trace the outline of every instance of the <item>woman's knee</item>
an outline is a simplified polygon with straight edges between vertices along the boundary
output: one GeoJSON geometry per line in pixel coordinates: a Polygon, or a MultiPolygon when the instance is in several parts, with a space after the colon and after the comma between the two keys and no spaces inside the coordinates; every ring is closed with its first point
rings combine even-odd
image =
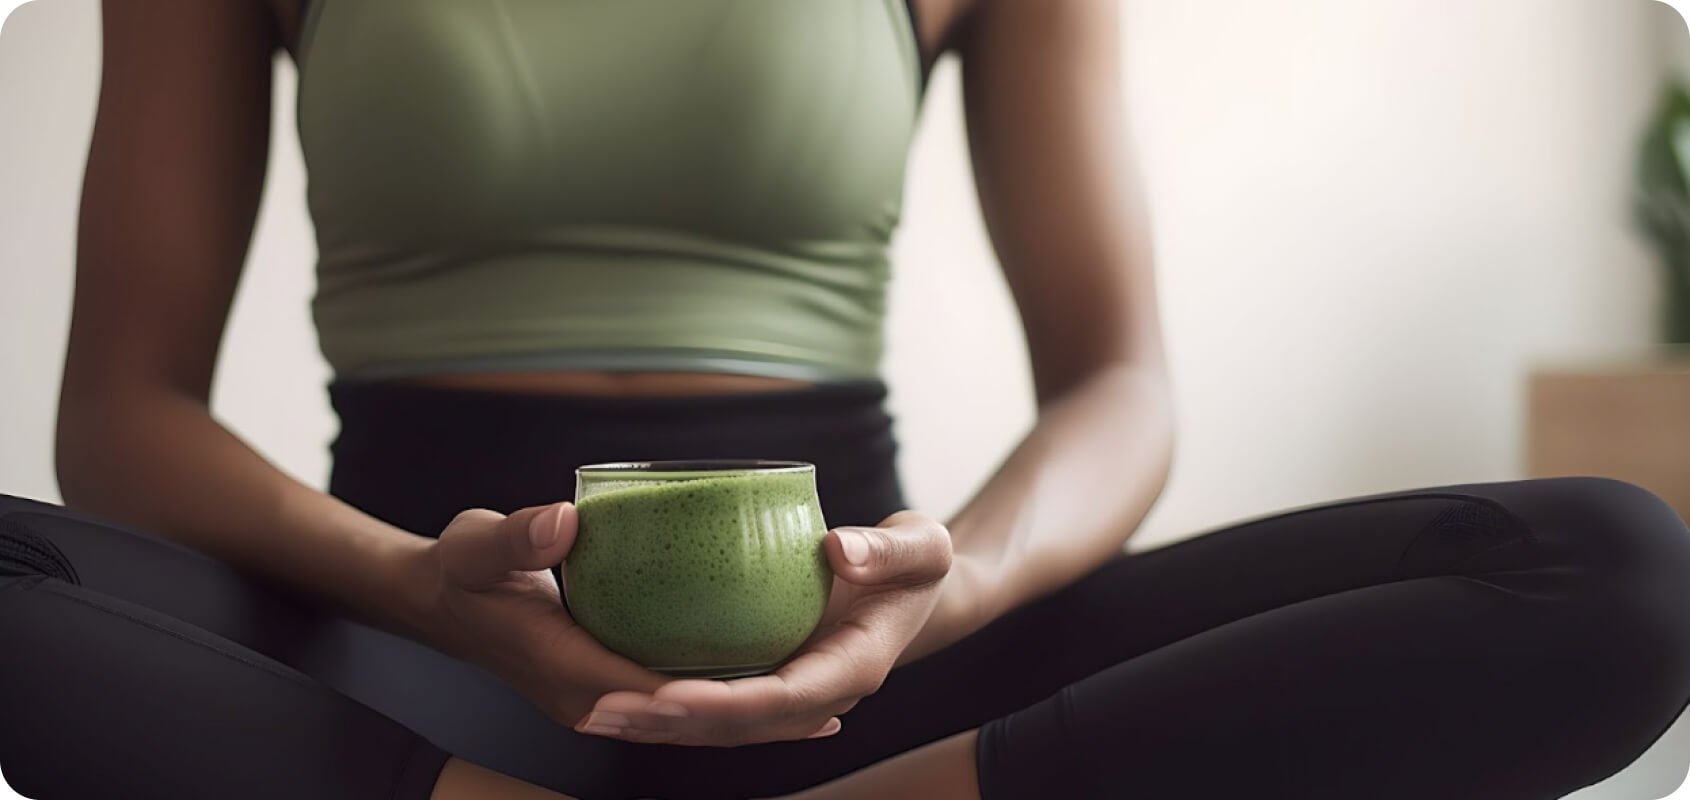
{"type": "Polygon", "coordinates": [[[1656,494],[1633,483],[1602,477],[1569,477],[1532,480],[1496,485],[1494,499],[1521,521],[1542,546],[1586,567],[1605,571],[1625,569],[1632,578],[1639,567],[1648,567],[1690,583],[1690,530],[1677,512],[1656,494]]]}
{"type": "Polygon", "coordinates": [[[1578,597],[1586,624],[1594,631],[1612,667],[1629,674],[1632,687],[1651,695],[1650,702],[1676,713],[1690,696],[1690,530],[1678,513],[1656,494],[1634,484],[1606,478],[1567,478],[1528,482],[1533,497],[1524,513],[1533,517],[1533,528],[1565,571],[1581,576],[1578,597]]]}

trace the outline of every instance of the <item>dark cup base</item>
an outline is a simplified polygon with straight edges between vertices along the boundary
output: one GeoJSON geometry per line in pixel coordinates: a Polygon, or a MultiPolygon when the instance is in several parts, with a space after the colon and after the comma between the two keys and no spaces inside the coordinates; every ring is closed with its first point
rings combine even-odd
{"type": "Polygon", "coordinates": [[[767,664],[757,665],[706,667],[647,667],[653,671],[678,678],[717,679],[728,679],[755,676],[773,671],[782,662],[772,662],[767,664]]]}

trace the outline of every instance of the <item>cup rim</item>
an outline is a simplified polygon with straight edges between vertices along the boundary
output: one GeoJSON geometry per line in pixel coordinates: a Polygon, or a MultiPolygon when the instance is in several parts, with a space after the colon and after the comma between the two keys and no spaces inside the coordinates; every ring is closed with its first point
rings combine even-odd
{"type": "Polygon", "coordinates": [[[611,462],[583,465],[576,469],[577,476],[614,476],[637,480],[644,477],[687,475],[758,474],[798,473],[814,471],[814,465],[808,462],[779,460],[747,459],[692,459],[678,460],[611,462]]]}

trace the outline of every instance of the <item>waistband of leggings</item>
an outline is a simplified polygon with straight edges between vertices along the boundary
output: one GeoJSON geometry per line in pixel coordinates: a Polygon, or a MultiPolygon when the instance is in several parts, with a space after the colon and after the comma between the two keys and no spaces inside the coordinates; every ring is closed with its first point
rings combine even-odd
{"type": "Polygon", "coordinates": [[[362,382],[338,380],[328,386],[331,403],[342,419],[375,418],[393,414],[417,417],[467,418],[556,416],[582,422],[595,420],[636,422],[645,419],[670,419],[676,417],[755,417],[772,423],[794,418],[822,419],[865,412],[881,413],[888,391],[881,381],[836,382],[764,392],[728,394],[623,396],[515,393],[382,382],[362,382]]]}

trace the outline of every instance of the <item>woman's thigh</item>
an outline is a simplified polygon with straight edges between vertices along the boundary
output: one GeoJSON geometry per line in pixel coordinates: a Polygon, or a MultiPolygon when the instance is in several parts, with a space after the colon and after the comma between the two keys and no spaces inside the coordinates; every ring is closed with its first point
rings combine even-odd
{"type": "Polygon", "coordinates": [[[1533,487],[1532,483],[1437,488],[1352,499],[1275,514],[1214,530],[1156,550],[1119,556],[1065,589],[1017,609],[971,637],[898,673],[879,697],[908,692],[903,702],[920,700],[957,725],[983,721],[1031,703],[1076,680],[1120,662],[1246,617],[1311,599],[1415,577],[1482,571],[1495,568],[1530,569],[1546,566],[1556,555],[1502,501],[1533,487]]]}
{"type": "MultiPolygon", "coordinates": [[[[1431,786],[1490,784],[1505,792],[1523,768],[1572,789],[1621,767],[1664,730],[1690,695],[1690,610],[1682,590],[1690,573],[1690,536],[1670,508],[1640,489],[1608,480],[1566,479],[1448,487],[1343,501],[1242,523],[1154,552],[1119,557],[1071,587],[1010,614],[975,636],[895,675],[851,723],[910,715],[933,724],[919,735],[937,738],[1024,709],[982,742],[1020,741],[1021,759],[982,749],[982,781],[1016,775],[1050,787],[1063,775],[1115,770],[1116,786],[1156,791],[1191,785],[1206,764],[1243,765],[1260,754],[1290,748],[1274,767],[1308,761],[1309,797],[1326,797],[1319,781],[1367,780],[1400,767],[1431,786]],[[1320,761],[1323,753],[1350,753],[1347,772],[1320,761]],[[1040,773],[1031,761],[1063,765],[1058,772],[1040,773]]],[[[1260,772],[1227,789],[1268,790],[1260,772]]]]}
{"type": "MultiPolygon", "coordinates": [[[[65,536],[72,527],[100,528],[45,507],[0,498],[0,651],[0,708],[0,759],[12,784],[33,797],[361,797],[428,798],[446,754],[412,731],[294,669],[230,639],[156,609],[94,588],[117,563],[104,558],[149,553],[148,541],[108,528],[110,549],[90,558],[88,536],[65,536]],[[84,555],[78,566],[66,549],[84,555]]],[[[227,626],[241,614],[217,601],[233,599],[227,594],[184,595],[182,586],[152,586],[143,578],[129,585],[112,581],[112,589],[159,600],[190,617],[227,626]]],[[[160,548],[161,562],[144,556],[128,565],[139,573],[160,565],[152,581],[172,578],[171,548],[160,548]]],[[[205,589],[217,576],[188,571],[205,589]]]]}

